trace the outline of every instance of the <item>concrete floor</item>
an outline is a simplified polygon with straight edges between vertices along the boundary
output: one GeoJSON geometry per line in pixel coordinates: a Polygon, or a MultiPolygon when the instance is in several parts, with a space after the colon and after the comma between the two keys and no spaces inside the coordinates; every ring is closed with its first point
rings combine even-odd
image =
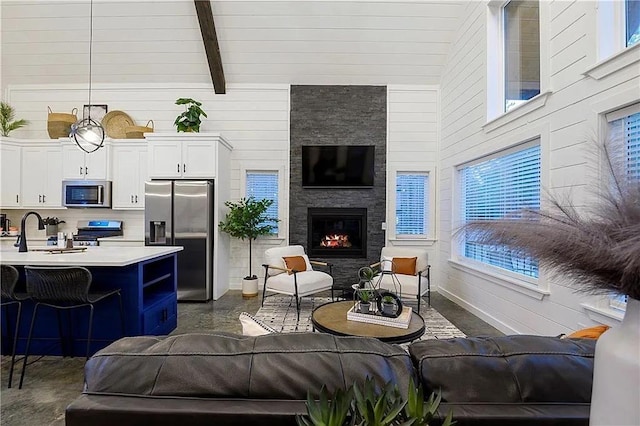
{"type": "MultiPolygon", "coordinates": [[[[20,368],[14,374],[14,387],[6,389],[10,364],[10,357],[2,356],[1,364],[0,399],[0,424],[7,426],[38,426],[43,425],[64,426],[64,410],[69,403],[79,396],[82,391],[84,358],[44,357],[27,368],[23,390],[17,390],[20,368]]],[[[255,314],[260,306],[260,297],[244,300],[239,291],[230,291],[217,301],[205,304],[191,303],[182,303],[178,305],[178,328],[171,334],[179,334],[191,332],[223,331],[241,333],[241,326],[238,320],[239,314],[243,311],[255,314]]],[[[503,334],[437,293],[432,293],[432,306],[468,336],[490,335],[497,336],[503,334]]]]}

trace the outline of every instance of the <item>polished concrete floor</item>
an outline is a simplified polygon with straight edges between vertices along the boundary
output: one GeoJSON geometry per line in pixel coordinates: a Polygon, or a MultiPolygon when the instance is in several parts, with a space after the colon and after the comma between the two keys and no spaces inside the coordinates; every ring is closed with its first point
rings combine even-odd
{"type": "MultiPolygon", "coordinates": [[[[79,396],[82,390],[84,358],[45,357],[27,367],[23,390],[17,390],[20,370],[14,373],[14,387],[6,389],[10,362],[10,357],[3,356],[1,361],[0,424],[4,426],[17,426],[64,425],[64,410],[69,403],[79,396]]],[[[217,301],[205,304],[185,303],[178,304],[178,327],[172,334],[195,332],[224,331],[241,333],[241,326],[238,320],[239,314],[244,311],[254,314],[260,307],[260,298],[242,299],[240,291],[230,291],[217,301]]],[[[495,336],[502,333],[435,292],[432,296],[432,306],[441,313],[468,336],[490,335],[495,336]]]]}

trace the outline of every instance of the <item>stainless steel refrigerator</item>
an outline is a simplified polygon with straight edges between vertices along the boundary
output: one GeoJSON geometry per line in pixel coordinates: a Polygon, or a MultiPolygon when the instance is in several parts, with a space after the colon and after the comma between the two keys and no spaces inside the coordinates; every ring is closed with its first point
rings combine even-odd
{"type": "Polygon", "coordinates": [[[145,245],[150,246],[166,245],[171,246],[183,246],[184,250],[178,253],[178,301],[207,301],[212,299],[213,255],[213,233],[216,228],[213,222],[214,186],[213,181],[167,180],[154,180],[145,183],[145,245]]]}

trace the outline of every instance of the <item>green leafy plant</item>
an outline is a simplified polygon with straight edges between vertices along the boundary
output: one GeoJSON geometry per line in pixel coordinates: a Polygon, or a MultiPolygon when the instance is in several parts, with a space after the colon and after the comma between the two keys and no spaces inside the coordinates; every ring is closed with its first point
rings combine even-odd
{"type": "Polygon", "coordinates": [[[369,290],[361,290],[359,291],[358,292],[358,296],[362,303],[369,303],[373,299],[374,295],[373,291],[369,290]]]}
{"type": "Polygon", "coordinates": [[[275,224],[280,221],[273,217],[269,217],[266,213],[268,209],[274,202],[266,199],[258,200],[251,197],[243,198],[237,202],[228,201],[224,204],[230,209],[223,220],[219,224],[220,230],[234,237],[242,240],[249,239],[249,275],[244,279],[255,279],[258,277],[252,274],[252,259],[251,252],[252,243],[258,236],[271,234],[275,228],[275,224]]]}
{"type": "MultiPolygon", "coordinates": [[[[366,377],[361,389],[356,383],[346,390],[338,389],[332,396],[323,385],[317,402],[308,392],[307,399],[307,416],[296,416],[297,423],[301,426],[385,426],[390,425],[413,426],[428,426],[430,421],[434,420],[436,411],[441,401],[441,395],[434,393],[426,400],[421,386],[416,387],[412,379],[410,382],[407,400],[403,400],[395,384],[388,382],[381,389],[377,386],[374,379],[366,377]]],[[[442,426],[450,426],[454,424],[451,411],[442,423],[442,426]]]]}
{"type": "Polygon", "coordinates": [[[43,223],[46,225],[57,225],[61,223],[67,223],[63,220],[61,220],[56,217],[47,217],[43,219],[43,223]]]}
{"type": "Polygon", "coordinates": [[[174,123],[178,132],[199,132],[201,121],[200,115],[207,117],[207,115],[201,108],[202,103],[190,98],[180,98],[175,101],[175,105],[185,105],[185,111],[180,114],[176,119],[174,123]]]}
{"type": "Polygon", "coordinates": [[[386,295],[382,297],[382,302],[388,304],[394,304],[395,300],[392,296],[388,295],[386,295]]]}
{"type": "Polygon", "coordinates": [[[9,136],[9,133],[12,131],[25,126],[29,124],[29,121],[23,119],[15,120],[14,122],[15,114],[15,109],[8,104],[4,102],[0,102],[0,132],[2,136],[9,136]]]}

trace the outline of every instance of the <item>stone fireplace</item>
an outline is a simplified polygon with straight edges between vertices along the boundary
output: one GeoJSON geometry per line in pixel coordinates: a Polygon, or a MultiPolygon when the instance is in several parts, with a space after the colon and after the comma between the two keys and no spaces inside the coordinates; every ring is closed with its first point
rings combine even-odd
{"type": "Polygon", "coordinates": [[[309,208],[307,224],[308,233],[307,244],[309,255],[313,257],[336,258],[365,258],[367,254],[367,209],[363,208],[309,208]]]}

